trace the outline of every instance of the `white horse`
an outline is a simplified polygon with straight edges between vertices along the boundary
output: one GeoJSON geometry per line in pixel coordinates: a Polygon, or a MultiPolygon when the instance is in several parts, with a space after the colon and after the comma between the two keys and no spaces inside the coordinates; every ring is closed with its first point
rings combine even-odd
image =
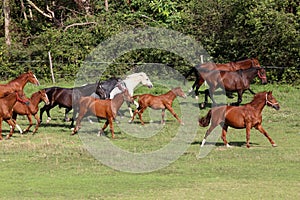
{"type": "MultiPolygon", "coordinates": [[[[138,84],[142,83],[141,84],[148,87],[148,88],[152,88],[153,86],[153,85],[148,76],[143,72],[138,72],[140,73],[135,73],[127,76],[123,81],[129,92],[130,96],[133,96],[134,90],[138,84]]],[[[114,98],[115,95],[121,92],[121,90],[117,87],[116,87],[111,91],[110,95],[110,99],[114,98]]],[[[133,116],[133,113],[129,102],[126,102],[128,107],[129,112],[131,117],[133,116]]],[[[134,103],[137,108],[138,106],[138,104],[135,100],[134,103]]]]}

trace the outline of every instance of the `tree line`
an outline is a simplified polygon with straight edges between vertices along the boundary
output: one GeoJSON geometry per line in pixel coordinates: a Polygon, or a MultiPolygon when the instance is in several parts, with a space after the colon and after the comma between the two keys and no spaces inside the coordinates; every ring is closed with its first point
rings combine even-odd
{"type": "MultiPolygon", "coordinates": [[[[89,0],[3,0],[0,4],[2,9],[0,20],[1,31],[0,36],[0,73],[3,79],[14,77],[27,69],[34,69],[35,73],[46,80],[50,80],[48,57],[48,52],[51,52],[54,70],[61,73],[58,78],[69,78],[63,75],[68,74],[74,77],[82,63],[97,45],[109,38],[123,31],[146,27],[160,27],[176,31],[192,37],[200,43],[216,63],[222,63],[239,60],[248,57],[257,57],[263,66],[276,66],[281,69],[268,68],[268,79],[274,82],[289,83],[299,83],[300,41],[299,27],[300,23],[300,2],[296,0],[283,1],[279,0],[180,0],[124,0],[119,1],[97,0],[93,1],[89,0]]],[[[165,63],[184,73],[191,67],[186,60],[175,54],[158,49],[143,49],[130,52],[118,58],[118,64],[111,64],[109,73],[117,75],[121,74],[141,63],[165,63]]]]}

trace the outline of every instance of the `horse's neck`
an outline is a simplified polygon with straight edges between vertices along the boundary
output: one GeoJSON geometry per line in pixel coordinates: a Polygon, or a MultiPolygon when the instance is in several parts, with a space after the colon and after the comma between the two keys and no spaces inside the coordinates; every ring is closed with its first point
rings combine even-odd
{"type": "Polygon", "coordinates": [[[248,104],[252,106],[255,110],[256,111],[259,113],[261,113],[266,104],[265,99],[262,97],[256,97],[249,103],[248,104]]]}
{"type": "Polygon", "coordinates": [[[246,72],[243,72],[243,76],[249,81],[251,82],[256,76],[257,74],[257,70],[253,69],[248,69],[250,70],[246,70],[246,72]]]}
{"type": "Polygon", "coordinates": [[[124,101],[123,95],[124,94],[120,93],[118,94],[111,100],[112,108],[113,113],[114,113],[116,114],[118,110],[119,110],[122,105],[124,101]]]}
{"type": "Polygon", "coordinates": [[[30,104],[28,105],[30,110],[33,111],[38,109],[38,105],[42,100],[40,94],[33,94],[30,99],[30,104]]]}
{"type": "Polygon", "coordinates": [[[19,76],[19,77],[13,80],[12,80],[6,84],[17,89],[22,90],[23,90],[25,85],[27,81],[25,76],[19,76]]]}
{"type": "Polygon", "coordinates": [[[177,95],[171,90],[165,94],[163,95],[169,98],[168,99],[172,100],[173,101],[176,97],[177,95]]]}
{"type": "Polygon", "coordinates": [[[127,88],[130,95],[133,95],[134,88],[142,81],[134,77],[132,78],[128,78],[124,80],[124,84],[125,83],[127,88]]]}
{"type": "Polygon", "coordinates": [[[252,63],[253,62],[249,59],[244,60],[235,62],[235,64],[240,66],[240,69],[247,69],[251,67],[252,63]]]}

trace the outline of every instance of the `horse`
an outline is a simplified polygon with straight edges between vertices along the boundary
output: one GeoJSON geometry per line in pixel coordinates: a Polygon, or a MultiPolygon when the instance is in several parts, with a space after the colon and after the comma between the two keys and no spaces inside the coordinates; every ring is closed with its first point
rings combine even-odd
{"type": "Polygon", "coordinates": [[[92,97],[102,99],[112,99],[113,97],[111,94],[112,90],[116,88],[118,84],[122,83],[123,84],[124,84],[122,79],[121,78],[117,78],[113,77],[107,80],[100,82],[99,81],[96,89],[95,92],[91,94],[92,97]],[[98,95],[102,93],[102,91],[104,91],[104,95],[98,95]]]}
{"type": "MultiPolygon", "coordinates": [[[[152,88],[153,86],[153,85],[148,76],[144,72],[140,72],[138,73],[134,73],[127,76],[125,77],[127,78],[123,79],[123,82],[126,87],[127,88],[130,95],[133,96],[134,90],[137,86],[137,85],[141,83],[143,85],[149,87],[147,88],[152,88]]],[[[121,92],[121,90],[117,87],[115,86],[110,92],[109,97],[110,99],[114,98],[115,95],[121,92]]],[[[129,112],[131,117],[133,116],[133,113],[129,102],[126,102],[128,107],[129,112]]],[[[138,106],[137,102],[134,102],[135,105],[138,106]]]]}
{"type": "Polygon", "coordinates": [[[205,70],[198,70],[201,75],[207,82],[209,86],[209,89],[205,90],[205,101],[201,104],[201,108],[204,108],[207,103],[208,99],[208,95],[210,97],[214,105],[216,105],[216,103],[213,97],[214,92],[218,87],[222,88],[227,92],[237,92],[238,94],[238,99],[236,103],[233,104],[235,105],[239,105],[242,101],[242,96],[245,90],[246,90],[250,89],[250,85],[253,79],[257,76],[261,79],[262,83],[262,84],[266,84],[267,82],[266,72],[264,68],[249,68],[249,69],[234,71],[212,71],[204,69],[205,70]]]}
{"type": "Polygon", "coordinates": [[[29,71],[26,73],[24,73],[20,75],[15,79],[12,80],[5,84],[0,84],[0,98],[5,96],[5,94],[10,93],[12,93],[16,91],[23,91],[24,88],[27,82],[29,82],[38,86],[40,85],[39,81],[33,73],[34,72],[29,71]]]}
{"type": "MultiPolygon", "coordinates": [[[[185,76],[184,85],[188,76],[192,74],[193,72],[195,75],[196,79],[194,83],[189,91],[190,92],[194,91],[195,93],[196,99],[198,99],[199,91],[200,86],[206,81],[204,79],[199,72],[199,70],[203,70],[204,69],[208,70],[229,71],[237,71],[242,69],[257,68],[261,67],[260,63],[259,63],[258,59],[254,58],[247,58],[247,59],[239,61],[226,63],[221,64],[217,64],[210,62],[198,65],[198,66],[191,68],[185,76]]],[[[250,89],[251,93],[254,93],[251,91],[250,89]]]]}
{"type": "Polygon", "coordinates": [[[277,146],[273,140],[270,137],[267,132],[263,129],[262,124],[262,111],[265,106],[266,105],[278,110],[280,109],[279,103],[277,101],[273,96],[271,91],[269,92],[261,92],[256,94],[251,102],[239,107],[235,106],[222,106],[213,108],[209,110],[206,116],[199,119],[199,124],[202,128],[208,126],[211,120],[211,124],[205,135],[201,145],[202,148],[205,143],[207,138],[214,128],[219,125],[222,127],[222,139],[224,143],[227,147],[230,147],[226,139],[226,134],[229,126],[238,129],[242,129],[246,128],[246,142],[247,148],[250,148],[250,142],[249,144],[250,136],[250,129],[254,127],[267,137],[273,147],[277,146]]]}
{"type": "Polygon", "coordinates": [[[50,103],[45,90],[41,90],[32,94],[29,100],[29,105],[25,105],[24,103],[18,102],[13,106],[13,111],[12,118],[16,123],[17,115],[26,115],[28,119],[29,123],[29,125],[23,132],[22,130],[17,123],[16,126],[19,130],[22,135],[23,133],[24,132],[28,132],[32,125],[33,125],[32,120],[32,115],[34,116],[36,120],[36,124],[35,129],[34,129],[32,134],[35,134],[38,129],[40,122],[40,120],[38,114],[37,115],[39,108],[38,106],[40,102],[44,101],[47,106],[50,103]]]}
{"type": "Polygon", "coordinates": [[[28,104],[28,102],[26,98],[24,98],[23,94],[24,94],[22,90],[20,90],[15,92],[9,93],[4,93],[2,98],[0,98],[0,140],[2,140],[2,122],[3,120],[7,122],[9,124],[10,128],[10,133],[5,137],[8,139],[13,135],[13,131],[15,126],[15,122],[12,118],[13,107],[17,101],[19,101],[23,103],[28,104]]]}
{"type": "Polygon", "coordinates": [[[172,107],[172,104],[175,98],[178,96],[185,98],[187,97],[180,87],[177,87],[173,89],[164,94],[156,96],[151,94],[147,94],[137,95],[133,96],[133,100],[134,99],[138,98],[138,102],[139,106],[138,107],[134,112],[132,117],[129,123],[133,122],[135,116],[138,114],[142,125],[144,125],[144,122],[142,118],[142,114],[148,106],[155,110],[162,109],[162,117],[161,124],[165,124],[164,115],[165,117],[165,109],[168,109],[181,125],[185,125],[184,124],[174,111],[172,107]]]}
{"type": "Polygon", "coordinates": [[[86,116],[92,114],[96,116],[98,118],[106,119],[104,126],[100,129],[98,134],[99,136],[103,134],[105,129],[109,124],[112,137],[113,138],[114,138],[114,134],[113,121],[116,117],[117,113],[124,101],[125,100],[126,101],[133,102],[133,100],[129,93],[127,89],[124,90],[124,91],[116,95],[115,95],[113,99],[106,99],[104,100],[95,98],[90,96],[82,97],[80,98],[79,107],[79,113],[76,121],[76,125],[71,135],[73,135],[77,133],[80,128],[80,124],[84,116],[86,116]]]}
{"type": "MultiPolygon", "coordinates": [[[[74,124],[74,120],[78,111],[79,99],[83,96],[88,96],[95,92],[99,84],[98,82],[91,84],[87,84],[83,86],[71,88],[55,87],[46,88],[43,90],[45,90],[51,104],[45,105],[40,109],[40,119],[42,123],[42,116],[45,110],[47,114],[47,123],[49,123],[51,119],[50,112],[51,109],[58,105],[60,107],[66,108],[65,113],[65,118],[64,116],[65,121],[68,121],[68,114],[73,108],[74,106],[73,116],[71,119],[71,126],[72,128],[74,124]]],[[[102,91],[100,86],[98,89],[99,94],[105,99],[105,95],[103,89],[102,91]]]]}

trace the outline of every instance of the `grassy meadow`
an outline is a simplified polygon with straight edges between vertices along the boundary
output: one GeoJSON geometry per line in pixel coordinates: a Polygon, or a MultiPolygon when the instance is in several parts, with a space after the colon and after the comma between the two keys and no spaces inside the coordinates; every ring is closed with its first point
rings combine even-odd
{"type": "MultiPolygon", "coordinates": [[[[227,138],[234,148],[225,148],[220,137],[216,145],[206,157],[198,159],[200,144],[207,128],[195,127],[195,135],[185,151],[178,159],[163,168],[145,173],[134,173],[119,171],[103,164],[90,153],[85,146],[82,132],[74,136],[70,136],[69,122],[63,122],[64,109],[55,108],[51,110],[52,120],[49,124],[45,124],[46,114],[44,114],[44,120],[35,136],[30,133],[22,135],[16,131],[11,139],[0,141],[0,199],[298,199],[300,195],[300,122],[300,87],[293,87],[289,85],[269,85],[253,85],[252,89],[256,92],[270,89],[282,108],[278,111],[266,106],[263,112],[263,126],[279,147],[273,148],[267,139],[254,128],[251,132],[251,149],[246,149],[245,144],[245,130],[238,130],[229,128],[227,138]]],[[[140,126],[138,116],[132,124],[128,124],[128,113],[125,112],[126,108],[122,107],[125,115],[120,124],[115,123],[116,139],[110,142],[127,151],[137,153],[144,153],[156,151],[169,143],[179,129],[179,123],[167,112],[167,122],[165,126],[160,125],[160,111],[145,112],[144,119],[147,123],[144,128],[140,126]],[[136,137],[131,131],[137,133],[153,128],[157,128],[155,135],[142,138],[136,137]],[[125,128],[121,126],[126,124],[125,128]],[[153,122],[149,123],[152,118],[153,122]]],[[[196,100],[190,96],[185,100],[180,99],[181,108],[188,104],[192,109],[188,110],[193,118],[184,118],[185,124],[196,123],[198,116],[204,116],[209,108],[200,111],[196,100]]],[[[45,84],[38,88],[29,84],[24,88],[27,96],[41,88],[50,86],[45,84]]],[[[150,90],[140,87],[137,93],[149,92],[160,93],[165,91],[155,87],[150,90]]],[[[18,124],[24,128],[27,124],[26,117],[18,116],[18,124]]],[[[179,115],[186,111],[179,109],[179,100],[175,100],[174,104],[175,110],[179,115]]],[[[253,96],[247,91],[244,95],[243,103],[250,102],[253,96]]],[[[9,128],[6,123],[3,123],[3,135],[8,134],[9,128]]],[[[99,123],[95,123],[87,128],[99,127],[99,123]]],[[[73,86],[68,83],[59,83],[60,86],[73,86]]],[[[111,136],[107,127],[106,133],[109,140],[111,136]]],[[[92,140],[100,139],[91,134],[92,140]]],[[[104,154],[110,155],[109,149],[104,154]]],[[[199,102],[203,99],[201,95],[199,102]]]]}

